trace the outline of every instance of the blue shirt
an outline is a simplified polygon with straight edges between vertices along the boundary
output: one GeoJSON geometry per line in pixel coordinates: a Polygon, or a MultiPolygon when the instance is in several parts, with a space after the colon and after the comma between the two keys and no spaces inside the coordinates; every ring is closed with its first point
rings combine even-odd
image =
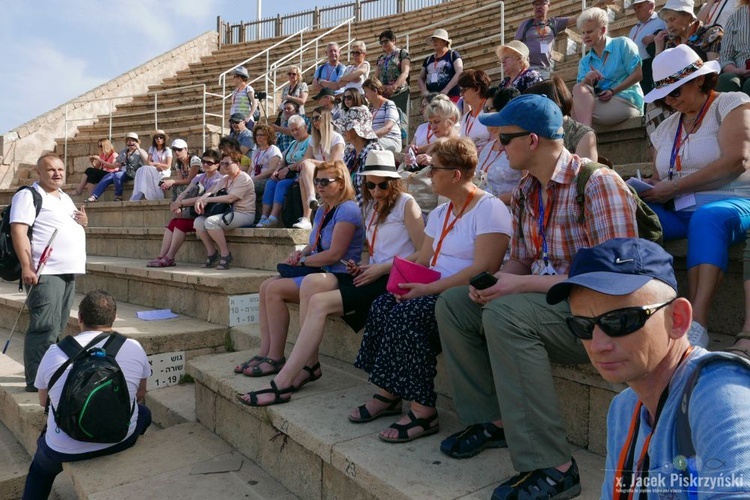
{"type": "MultiPolygon", "coordinates": [[[[314,78],[333,82],[337,82],[344,73],[346,69],[346,66],[339,62],[334,68],[330,63],[327,62],[316,69],[314,76],[314,78]]],[[[338,95],[343,93],[344,88],[333,91],[338,95]]]]}
{"type": "MultiPolygon", "coordinates": [[[[364,237],[364,228],[362,218],[362,214],[356,202],[350,200],[340,204],[336,209],[330,221],[320,232],[320,239],[321,247],[325,250],[330,248],[333,236],[335,226],[340,222],[347,222],[355,225],[355,231],[350,244],[342,260],[358,262],[362,259],[362,253],[364,237]]],[[[322,222],[325,210],[322,207],[316,211],[313,223],[313,228],[310,234],[309,244],[312,249],[312,254],[317,253],[317,247],[315,239],[318,232],[318,228],[322,222]]],[[[346,266],[340,262],[334,264],[324,268],[329,272],[336,273],[343,273],[347,272],[346,266]]]]}
{"type": "MultiPolygon", "coordinates": [[[[638,48],[633,41],[625,37],[619,37],[615,38],[605,37],[606,41],[602,59],[597,55],[594,50],[590,50],[579,62],[577,82],[581,82],[589,71],[597,70],[604,76],[604,80],[600,80],[597,85],[599,90],[604,91],[615,87],[619,85],[632,74],[641,63],[638,48]]],[[[636,83],[616,94],[616,96],[626,100],[639,109],[643,109],[643,95],[640,84],[636,83]]]]}
{"type": "MultiPolygon", "coordinates": [[[[750,490],[750,371],[738,363],[716,361],[704,368],[692,393],[688,414],[693,445],[700,460],[699,472],[684,476],[675,468],[676,448],[676,417],[682,398],[683,389],[698,360],[709,352],[701,348],[696,348],[673,375],[668,396],[649,446],[650,464],[648,498],[706,498],[716,496],[735,499],[748,498],[750,490]],[[696,497],[681,483],[687,479],[704,483],[697,491],[696,497]]],[[[607,425],[607,456],[601,498],[612,499],[618,459],[627,438],[631,421],[638,399],[634,391],[629,388],[614,398],[609,410],[607,425]]],[[[652,429],[648,422],[646,406],[641,408],[640,426],[635,449],[636,460],[640,457],[644,441],[652,429]]],[[[638,490],[633,497],[638,498],[638,490]]]]}

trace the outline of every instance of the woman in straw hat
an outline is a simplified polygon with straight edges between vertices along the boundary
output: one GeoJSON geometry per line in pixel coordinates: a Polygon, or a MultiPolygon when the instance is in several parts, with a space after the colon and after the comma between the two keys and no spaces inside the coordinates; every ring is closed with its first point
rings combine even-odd
{"type": "Polygon", "coordinates": [[[640,194],[649,203],[658,215],[663,227],[665,240],[688,237],[687,255],[689,298],[693,306],[693,322],[688,335],[694,345],[706,346],[708,339],[706,327],[710,305],[728,265],[728,248],[732,244],[743,240],[750,225],[750,172],[746,171],[750,156],[750,98],[742,93],[717,93],[714,89],[720,65],[715,61],[704,62],[692,49],[683,44],[658,54],[654,61],[655,88],[646,97],[646,102],[661,101],[675,112],[657,127],[651,138],[656,154],[653,188],[640,194]]]}
{"type": "Polygon", "coordinates": [[[443,29],[436,29],[432,35],[427,40],[427,44],[433,46],[434,52],[424,60],[418,81],[418,85],[423,96],[431,92],[439,92],[449,96],[454,103],[458,101],[460,97],[458,79],[463,70],[463,62],[459,53],[450,48],[452,41],[449,37],[447,31],[443,29]]]}
{"type": "Polygon", "coordinates": [[[513,40],[506,44],[497,48],[496,53],[501,63],[505,77],[499,84],[500,88],[515,87],[522,93],[530,86],[542,81],[542,77],[537,71],[530,68],[529,57],[529,49],[524,43],[517,40],[513,40]]]}
{"type": "Polygon", "coordinates": [[[717,25],[706,26],[694,15],[694,0],[669,0],[659,12],[659,16],[667,25],[667,30],[660,32],[655,36],[654,41],[657,55],[669,48],[673,48],[681,44],[687,44],[704,61],[716,60],[719,56],[724,31],[722,27],[717,25]]]}

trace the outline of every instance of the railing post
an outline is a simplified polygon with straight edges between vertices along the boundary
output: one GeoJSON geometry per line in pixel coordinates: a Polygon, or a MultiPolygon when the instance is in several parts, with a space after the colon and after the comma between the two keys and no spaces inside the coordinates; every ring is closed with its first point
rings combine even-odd
{"type": "Polygon", "coordinates": [[[355,22],[359,22],[361,19],[361,10],[362,6],[361,4],[361,0],[356,0],[355,3],[354,8],[354,12],[355,22]]]}
{"type": "Polygon", "coordinates": [[[312,11],[313,16],[313,20],[312,25],[314,28],[319,26],[320,22],[320,12],[318,6],[316,5],[313,12],[312,11]]]}
{"type": "Polygon", "coordinates": [[[397,14],[401,14],[404,13],[405,9],[405,0],[397,0],[397,4],[396,11],[397,14]]]}
{"type": "Polygon", "coordinates": [[[277,16],[275,24],[275,36],[278,37],[282,36],[283,26],[282,19],[280,14],[277,14],[277,16]]]}
{"type": "Polygon", "coordinates": [[[202,124],[202,147],[201,152],[206,151],[206,86],[207,85],[203,84],[203,111],[202,115],[203,117],[202,124]]]}
{"type": "Polygon", "coordinates": [[[218,43],[218,48],[221,49],[223,41],[222,38],[222,21],[220,16],[217,16],[217,23],[218,43]]]}
{"type": "Polygon", "coordinates": [[[68,105],[66,102],[65,107],[65,121],[64,152],[64,160],[65,170],[67,174],[68,164],[67,166],[68,138],[68,105]]]}

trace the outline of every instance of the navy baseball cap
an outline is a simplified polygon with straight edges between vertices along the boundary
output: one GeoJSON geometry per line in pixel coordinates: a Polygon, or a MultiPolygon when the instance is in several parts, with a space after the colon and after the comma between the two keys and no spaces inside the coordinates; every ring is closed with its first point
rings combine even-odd
{"type": "Polygon", "coordinates": [[[608,295],[622,296],[635,292],[653,279],[662,281],[677,291],[677,284],[672,264],[673,260],[672,256],[656,243],[641,238],[614,238],[594,247],[580,249],[574,258],[570,270],[568,279],[551,287],[546,296],[548,304],[556,304],[568,298],[573,285],[578,285],[608,295]]]}
{"type": "Polygon", "coordinates": [[[528,94],[513,98],[501,111],[493,113],[482,113],[477,117],[482,125],[495,127],[508,126],[516,126],[542,137],[549,139],[562,139],[564,135],[562,130],[563,122],[562,112],[556,103],[544,95],[528,94]]]}

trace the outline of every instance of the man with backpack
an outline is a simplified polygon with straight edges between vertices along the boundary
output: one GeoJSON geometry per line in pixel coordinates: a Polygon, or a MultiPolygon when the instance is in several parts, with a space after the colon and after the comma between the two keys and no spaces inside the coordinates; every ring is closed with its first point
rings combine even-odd
{"type": "Polygon", "coordinates": [[[584,192],[584,204],[579,206],[577,178],[586,160],[568,152],[563,146],[563,118],[559,107],[549,98],[539,95],[522,95],[509,102],[499,113],[479,114],[480,122],[498,132],[500,142],[504,145],[512,169],[529,171],[512,194],[513,232],[509,260],[496,276],[498,282],[485,288],[457,287],[443,293],[436,304],[436,316],[455,406],[461,420],[469,428],[446,438],[440,450],[455,458],[468,458],[489,447],[508,447],[514,467],[520,474],[505,481],[494,491],[493,499],[524,498],[530,499],[571,498],[580,493],[580,477],[566,437],[566,429],[557,402],[551,368],[551,362],[573,364],[589,361],[581,344],[569,331],[565,319],[570,313],[566,303],[551,306],[546,303],[545,295],[548,289],[565,278],[577,250],[620,237],[638,237],[636,197],[616,172],[602,167],[591,173],[584,192]],[[583,222],[579,218],[582,207],[586,212],[583,222]]]}
{"type": "Polygon", "coordinates": [[[65,180],[65,167],[61,159],[53,154],[45,154],[38,159],[36,167],[39,178],[29,189],[19,190],[12,199],[10,217],[12,243],[21,265],[21,278],[28,291],[27,303],[30,318],[24,341],[24,361],[27,392],[36,392],[34,385],[38,365],[49,346],[55,343],[66,327],[75,293],[75,275],[86,273],[86,246],[85,231],[88,221],[84,206],[79,211],[69,196],[62,191],[65,180]],[[55,230],[57,231],[48,260],[38,277],[39,261],[55,230]],[[41,210],[36,209],[33,190],[41,197],[41,210]]]}
{"type": "Polygon", "coordinates": [[[88,293],[80,303],[78,317],[81,332],[73,337],[67,337],[57,345],[52,345],[43,357],[34,384],[39,390],[39,403],[46,408],[49,400],[47,424],[37,441],[38,447],[29,470],[23,498],[36,500],[48,497],[55,478],[62,470],[63,462],[74,462],[111,454],[130,448],[151,424],[151,412],[142,402],[146,393],[146,384],[151,370],[145,351],[137,341],[123,337],[112,330],[117,310],[116,302],[109,293],[99,290],[88,293]],[[116,423],[120,426],[107,425],[116,423]]]}
{"type": "Polygon", "coordinates": [[[552,287],[547,294],[547,301],[552,305],[568,300],[572,316],[567,319],[570,332],[581,341],[592,363],[607,382],[630,386],[612,400],[608,415],[605,476],[601,498],[696,498],[700,497],[747,498],[750,474],[750,434],[746,428],[750,417],[750,362],[737,356],[690,346],[687,335],[692,319],[692,307],[688,300],[678,296],[671,256],[659,245],[643,239],[613,239],[595,247],[580,250],[574,259],[567,280],[552,287]]]}

